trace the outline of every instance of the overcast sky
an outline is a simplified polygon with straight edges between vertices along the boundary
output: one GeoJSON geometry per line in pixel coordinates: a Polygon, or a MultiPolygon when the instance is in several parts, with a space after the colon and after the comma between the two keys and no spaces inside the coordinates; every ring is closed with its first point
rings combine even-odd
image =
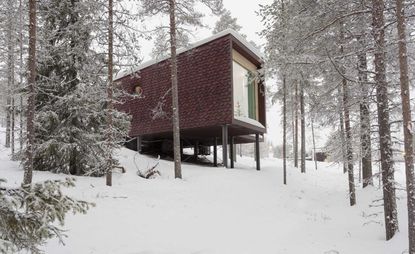
{"type": "Polygon", "coordinates": [[[262,29],[262,25],[260,21],[261,19],[254,13],[259,10],[259,4],[271,4],[273,0],[259,0],[255,1],[251,0],[246,1],[234,0],[224,0],[225,8],[229,9],[234,17],[238,18],[238,22],[242,27],[242,32],[248,36],[248,39],[260,43],[261,41],[257,33],[262,29]]]}
{"type": "MultiPolygon", "coordinates": [[[[237,23],[242,26],[241,33],[246,34],[249,40],[253,40],[255,43],[260,44],[264,41],[259,37],[257,33],[262,30],[262,26],[259,17],[254,13],[259,10],[259,4],[268,4],[272,2],[272,0],[258,0],[254,1],[250,0],[249,1],[231,0],[223,0],[224,5],[226,9],[230,10],[233,17],[237,18],[237,23]]],[[[191,42],[201,40],[212,35],[211,31],[212,31],[216,21],[218,20],[218,17],[211,14],[206,11],[204,19],[204,24],[208,26],[208,28],[203,28],[199,29],[193,34],[195,38],[191,38],[191,42]]],[[[150,54],[153,46],[153,42],[149,41],[142,41],[142,53],[145,61],[150,60],[150,54]]],[[[151,21],[154,25],[158,25],[162,22],[156,19],[151,21]]]]}

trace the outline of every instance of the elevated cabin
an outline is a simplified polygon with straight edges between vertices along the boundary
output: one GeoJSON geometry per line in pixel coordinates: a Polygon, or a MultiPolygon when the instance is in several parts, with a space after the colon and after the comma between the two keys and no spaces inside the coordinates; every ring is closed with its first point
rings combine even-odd
{"type": "MultiPolygon", "coordinates": [[[[217,146],[222,145],[223,158],[234,157],[234,144],[249,143],[256,143],[257,168],[259,171],[259,142],[263,140],[263,136],[266,131],[265,89],[263,83],[257,74],[263,63],[260,52],[233,30],[226,30],[194,44],[189,49],[178,50],[178,81],[179,111],[182,148],[194,147],[196,155],[210,153],[210,147],[213,146],[214,163],[217,167],[217,146]]],[[[119,109],[132,115],[132,126],[130,132],[131,142],[126,145],[141,152],[157,149],[166,152],[172,151],[172,114],[170,62],[168,58],[151,61],[143,64],[133,71],[121,74],[115,80],[129,93],[136,93],[139,98],[125,100],[119,109]]],[[[223,160],[225,167],[233,167],[233,161],[223,160]]]]}

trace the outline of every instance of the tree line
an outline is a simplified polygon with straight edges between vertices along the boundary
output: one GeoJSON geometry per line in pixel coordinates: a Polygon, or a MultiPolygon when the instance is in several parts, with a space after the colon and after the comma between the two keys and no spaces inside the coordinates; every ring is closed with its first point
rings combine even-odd
{"type": "Polygon", "coordinates": [[[415,253],[415,179],[413,161],[413,125],[411,117],[411,83],[414,75],[409,70],[413,62],[414,5],[412,1],[399,0],[313,1],[287,0],[275,0],[271,4],[261,6],[259,13],[265,28],[259,33],[266,41],[265,49],[268,74],[276,78],[279,87],[273,98],[282,102],[283,148],[284,184],[287,184],[286,171],[288,129],[292,129],[294,164],[298,168],[298,121],[300,121],[301,139],[301,172],[305,172],[304,160],[305,148],[305,117],[309,123],[335,129],[329,140],[331,156],[341,162],[348,179],[350,206],[356,205],[355,168],[356,162],[362,165],[363,188],[372,185],[374,176],[381,177],[382,183],[386,240],[392,239],[398,229],[394,172],[394,149],[403,144],[406,175],[406,184],[408,207],[409,253],[415,253]],[[376,157],[380,165],[380,175],[374,174],[372,167],[376,157]]]}

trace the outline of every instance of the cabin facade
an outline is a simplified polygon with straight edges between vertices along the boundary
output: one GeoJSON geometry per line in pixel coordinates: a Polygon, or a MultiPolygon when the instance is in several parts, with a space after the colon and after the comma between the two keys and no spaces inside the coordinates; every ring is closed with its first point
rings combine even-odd
{"type": "MultiPolygon", "coordinates": [[[[257,168],[259,171],[259,142],[263,140],[263,136],[266,131],[265,89],[262,79],[258,78],[258,71],[263,63],[260,53],[233,30],[226,30],[205,40],[193,44],[191,48],[178,51],[178,85],[180,128],[182,148],[194,147],[195,154],[208,154],[213,145],[214,165],[217,166],[217,146],[222,145],[223,158],[230,158],[235,153],[234,144],[247,143],[256,143],[257,168]]],[[[168,58],[144,63],[132,72],[122,74],[115,80],[129,93],[136,94],[138,98],[124,100],[117,108],[132,115],[130,135],[132,141],[127,145],[141,152],[156,149],[166,152],[172,151],[172,113],[170,62],[168,58]]],[[[233,167],[233,161],[223,160],[224,167],[233,167]]]]}

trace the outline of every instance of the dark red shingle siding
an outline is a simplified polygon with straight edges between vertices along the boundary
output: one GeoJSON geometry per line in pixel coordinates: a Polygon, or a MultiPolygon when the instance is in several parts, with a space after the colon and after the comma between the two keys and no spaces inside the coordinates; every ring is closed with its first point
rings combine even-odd
{"type": "MultiPolygon", "coordinates": [[[[178,55],[179,112],[180,118],[180,129],[186,129],[227,124],[232,123],[233,116],[232,105],[232,92],[231,37],[228,35],[178,55]]],[[[152,119],[151,110],[156,107],[161,98],[171,86],[170,77],[170,61],[166,60],[141,70],[138,77],[126,76],[119,81],[127,91],[132,92],[137,83],[143,88],[143,98],[126,101],[123,105],[119,105],[119,109],[129,113],[133,116],[130,136],[134,137],[139,135],[154,134],[172,131],[171,114],[171,93],[166,95],[164,109],[169,117],[164,119],[152,119]]]]}

